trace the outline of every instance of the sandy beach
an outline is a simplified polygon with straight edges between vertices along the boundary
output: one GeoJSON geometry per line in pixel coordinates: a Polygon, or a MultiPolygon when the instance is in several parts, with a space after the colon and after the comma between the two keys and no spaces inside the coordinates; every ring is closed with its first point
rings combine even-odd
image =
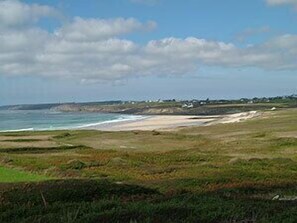
{"type": "Polygon", "coordinates": [[[227,115],[209,116],[196,116],[174,115],[162,115],[148,116],[141,119],[111,123],[100,124],[85,128],[83,129],[91,129],[109,131],[123,131],[140,130],[147,131],[158,130],[169,131],[176,130],[177,128],[193,126],[205,126],[217,124],[224,124],[238,122],[253,118],[259,115],[259,113],[255,111],[249,111],[251,112],[246,112],[227,115]]]}

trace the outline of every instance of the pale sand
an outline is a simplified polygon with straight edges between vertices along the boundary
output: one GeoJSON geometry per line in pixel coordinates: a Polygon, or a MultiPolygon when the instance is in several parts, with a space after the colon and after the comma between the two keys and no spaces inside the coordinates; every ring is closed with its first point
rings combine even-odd
{"type": "Polygon", "coordinates": [[[258,116],[259,112],[252,111],[250,112],[246,112],[228,115],[210,116],[197,116],[163,115],[149,116],[143,119],[136,120],[111,123],[105,124],[101,124],[95,125],[91,127],[85,128],[83,129],[92,129],[108,131],[122,131],[141,130],[146,131],[158,130],[171,131],[181,127],[198,126],[205,126],[217,124],[221,124],[238,122],[242,121],[258,116]]]}

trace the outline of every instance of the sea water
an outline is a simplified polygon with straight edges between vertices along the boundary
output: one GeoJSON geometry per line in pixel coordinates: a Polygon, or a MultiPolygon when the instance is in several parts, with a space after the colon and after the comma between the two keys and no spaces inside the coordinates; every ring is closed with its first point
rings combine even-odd
{"type": "Polygon", "coordinates": [[[142,116],[131,115],[113,114],[92,113],[74,112],[59,112],[48,110],[0,110],[0,131],[17,131],[50,130],[75,129],[90,127],[101,124],[131,120],[141,119],[142,116]]]}

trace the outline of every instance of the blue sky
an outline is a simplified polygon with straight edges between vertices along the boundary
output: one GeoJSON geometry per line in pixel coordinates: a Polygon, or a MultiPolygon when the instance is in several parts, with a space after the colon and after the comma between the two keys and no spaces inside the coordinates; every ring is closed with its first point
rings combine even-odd
{"type": "Polygon", "coordinates": [[[166,98],[191,99],[216,98],[233,98],[280,95],[297,93],[297,62],[297,0],[251,0],[247,1],[229,0],[218,1],[214,0],[92,0],[35,1],[0,0],[0,104],[38,103],[76,101],[123,100],[136,100],[166,98]]]}

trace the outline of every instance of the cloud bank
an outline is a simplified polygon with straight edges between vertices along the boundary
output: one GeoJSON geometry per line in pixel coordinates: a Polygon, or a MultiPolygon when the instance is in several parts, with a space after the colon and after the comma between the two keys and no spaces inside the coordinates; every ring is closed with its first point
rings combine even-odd
{"type": "Polygon", "coordinates": [[[286,6],[284,5],[292,6],[294,10],[297,10],[297,0],[266,0],[266,3],[271,6],[286,6]]]}
{"type": "Polygon", "coordinates": [[[266,0],[266,2],[270,5],[274,5],[272,6],[279,5],[283,5],[288,4],[297,5],[297,0],[266,0]]]}
{"type": "Polygon", "coordinates": [[[190,37],[182,39],[171,37],[158,40],[152,40],[142,45],[122,37],[137,32],[151,31],[157,26],[153,21],[142,22],[132,18],[124,18],[102,19],[97,18],[85,19],[77,16],[69,22],[62,25],[51,33],[37,25],[38,20],[45,17],[59,17],[59,13],[56,9],[46,5],[28,4],[17,1],[0,1],[0,75],[29,75],[76,79],[83,81],[95,81],[118,80],[131,77],[157,75],[184,75],[188,73],[196,73],[200,65],[228,67],[254,67],[267,70],[297,70],[297,35],[281,35],[261,44],[243,47],[238,47],[232,43],[221,42],[194,37],[190,37]]]}

